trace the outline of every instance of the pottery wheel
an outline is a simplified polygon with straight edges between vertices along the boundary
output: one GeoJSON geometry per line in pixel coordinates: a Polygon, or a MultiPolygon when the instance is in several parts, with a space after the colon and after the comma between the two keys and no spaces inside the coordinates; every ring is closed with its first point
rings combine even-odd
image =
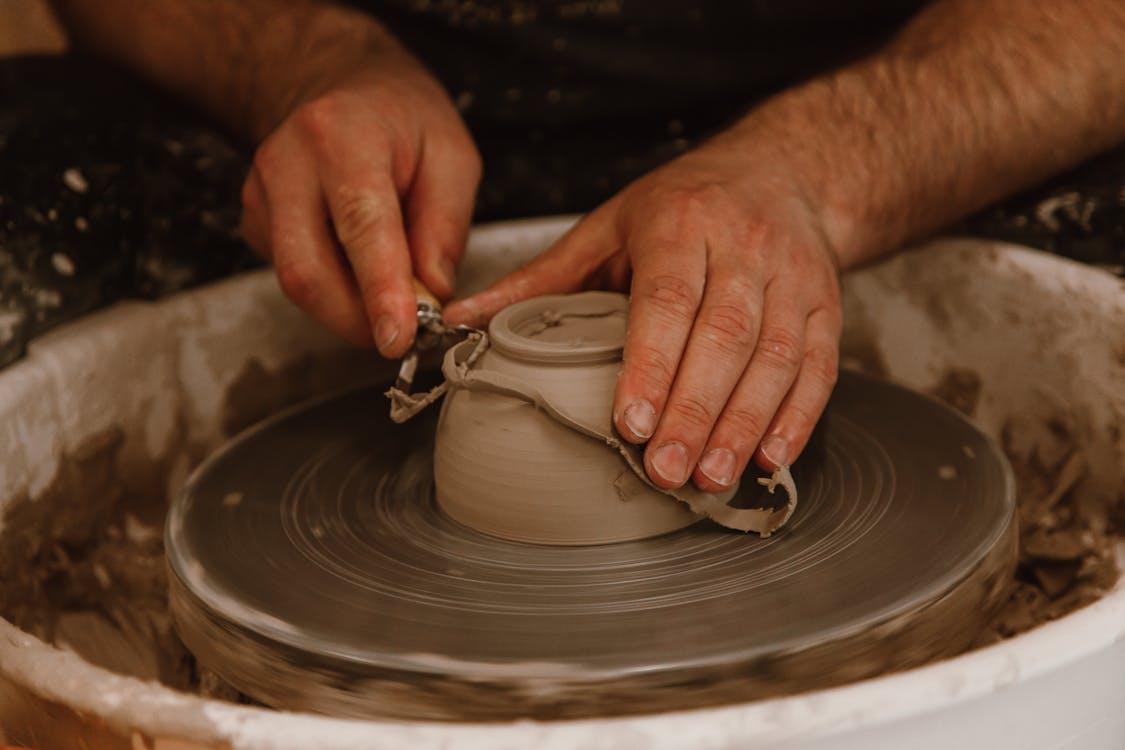
{"type": "MultiPolygon", "coordinates": [[[[801,502],[789,525],[767,540],[703,522],[657,538],[602,546],[552,547],[504,541],[467,529],[444,516],[433,499],[432,457],[434,410],[401,427],[390,424],[381,385],[347,392],[280,415],[246,433],[203,465],[173,505],[166,532],[174,618],[186,644],[203,664],[245,694],[270,705],[344,715],[465,719],[575,716],[675,709],[741,700],[846,681],[964,649],[1005,592],[1015,558],[1014,483],[997,446],[957,413],[927,398],[885,382],[844,374],[809,449],[793,468],[801,502]]],[[[750,479],[733,503],[769,502],[750,479]]]]}

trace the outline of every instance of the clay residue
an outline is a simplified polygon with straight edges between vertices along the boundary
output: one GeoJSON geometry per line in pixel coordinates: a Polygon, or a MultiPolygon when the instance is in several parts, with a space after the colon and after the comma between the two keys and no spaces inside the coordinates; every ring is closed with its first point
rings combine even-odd
{"type": "Polygon", "coordinates": [[[971,369],[956,367],[950,367],[942,375],[935,386],[927,390],[927,394],[944,402],[970,418],[974,416],[981,395],[982,383],[979,374],[971,369]]]}
{"type": "MultiPolygon", "coordinates": [[[[1016,635],[1070,613],[1102,597],[1120,577],[1114,551],[1125,531],[1125,497],[1093,497],[1076,491],[1089,470],[1068,420],[1060,415],[1048,420],[1013,417],[1004,424],[1001,433],[1001,444],[1016,476],[1019,519],[1019,562],[1013,594],[973,646],[981,646],[1016,635]]],[[[980,377],[972,370],[951,367],[928,393],[971,417],[975,413],[981,391],[980,377]]]]}
{"type": "Polygon", "coordinates": [[[155,493],[144,496],[130,494],[119,478],[118,454],[122,437],[119,431],[112,430],[97,436],[60,462],[63,467],[55,481],[35,499],[15,498],[5,510],[0,544],[0,616],[46,642],[74,652],[87,661],[119,673],[159,682],[174,688],[219,697],[235,698],[230,689],[199,673],[194,660],[174,632],[168,607],[166,569],[162,533],[166,505],[155,493]]]}
{"type": "Polygon", "coordinates": [[[575,347],[608,342],[619,342],[624,341],[627,321],[624,311],[615,311],[608,314],[600,310],[589,314],[575,313],[560,314],[549,310],[540,314],[537,319],[525,322],[516,329],[520,335],[552,343],[565,344],[575,347]]]}
{"type": "Polygon", "coordinates": [[[220,412],[223,435],[232,436],[312,394],[329,392],[354,384],[362,379],[356,375],[369,368],[374,371],[375,357],[360,350],[341,349],[333,352],[312,354],[293,360],[279,371],[267,368],[261,361],[253,357],[248,360],[229,386],[220,412]]]}
{"type": "Polygon", "coordinates": [[[1119,576],[1115,551],[1122,538],[1121,511],[1125,506],[1125,497],[1092,498],[1077,491],[1089,470],[1067,423],[1056,418],[1044,425],[1024,423],[1016,417],[1004,424],[1001,441],[1016,474],[1019,501],[1020,553],[1013,596],[977,640],[976,645],[983,645],[1022,633],[1036,626],[1061,617],[1099,599],[1114,586],[1119,576]]]}
{"type": "MultiPolygon", "coordinates": [[[[122,458],[125,433],[116,427],[91,436],[71,452],[59,457],[59,470],[54,480],[34,497],[16,496],[5,504],[0,537],[0,616],[44,641],[74,651],[88,661],[114,671],[205,695],[233,699],[239,696],[213,676],[201,672],[172,629],[168,605],[162,530],[167,509],[165,494],[173,467],[195,466],[207,451],[188,439],[182,428],[168,451],[158,456],[122,458]]],[[[339,355],[311,356],[273,374],[252,359],[235,383],[223,408],[223,429],[233,432],[314,393],[334,390],[356,383],[357,364],[368,356],[344,352],[339,355]]]]}

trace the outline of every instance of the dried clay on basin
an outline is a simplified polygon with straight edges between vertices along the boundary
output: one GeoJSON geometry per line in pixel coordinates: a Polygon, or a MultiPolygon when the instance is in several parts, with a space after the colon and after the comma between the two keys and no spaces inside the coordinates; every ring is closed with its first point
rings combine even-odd
{"type": "MultiPolygon", "coordinates": [[[[796,506],[796,493],[786,468],[764,483],[772,490],[780,482],[786,489],[787,501],[778,508],[738,508],[728,505],[738,487],[716,496],[690,486],[667,491],[652,484],[644,473],[641,449],[622,440],[614,430],[610,413],[625,337],[628,302],[623,295],[591,291],[578,295],[540,297],[512,305],[494,317],[487,334],[475,335],[447,352],[443,365],[445,399],[436,434],[434,463],[437,501],[448,515],[472,528],[507,539],[548,544],[596,544],[650,537],[688,526],[703,515],[733,529],[768,535],[784,525],[796,506]]],[[[401,413],[433,401],[434,392],[413,399],[392,391],[391,398],[401,413]]]]}

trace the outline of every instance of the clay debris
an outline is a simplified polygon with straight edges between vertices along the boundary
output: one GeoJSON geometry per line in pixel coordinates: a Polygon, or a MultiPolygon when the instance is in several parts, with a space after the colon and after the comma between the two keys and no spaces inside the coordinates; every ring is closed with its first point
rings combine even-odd
{"type": "Polygon", "coordinates": [[[1096,500],[1076,491],[1089,470],[1072,437],[1072,432],[1062,421],[1053,421],[1040,431],[1011,419],[1003,429],[1003,443],[1016,475],[1019,501],[1020,551],[1015,587],[1009,601],[975,643],[979,646],[1008,638],[1065,615],[1097,600],[1116,584],[1120,573],[1114,553],[1123,531],[1114,520],[1118,508],[1125,507],[1125,497],[1096,500]],[[1036,431],[1043,436],[1028,447],[1024,440],[1036,431]]]}

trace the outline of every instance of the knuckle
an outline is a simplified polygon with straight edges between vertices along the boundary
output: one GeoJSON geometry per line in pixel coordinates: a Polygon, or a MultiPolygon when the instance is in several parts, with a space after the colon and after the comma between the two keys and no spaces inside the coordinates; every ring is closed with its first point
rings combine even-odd
{"type": "Polygon", "coordinates": [[[768,427],[768,417],[747,405],[730,404],[724,412],[721,419],[722,426],[732,437],[734,443],[742,447],[747,454],[751,451],[768,427]]]}
{"type": "MultiPolygon", "coordinates": [[[[279,159],[282,158],[274,138],[270,137],[263,141],[255,151],[252,160],[252,168],[251,175],[255,171],[264,178],[274,173],[279,159]]],[[[251,181],[248,176],[244,189],[251,181]]]]}
{"type": "Polygon", "coordinates": [[[280,285],[285,294],[295,303],[299,306],[304,307],[314,302],[321,292],[321,283],[320,276],[314,267],[306,262],[296,261],[292,261],[279,264],[274,268],[280,285]]]}
{"type": "Polygon", "coordinates": [[[823,294],[826,309],[834,310],[837,315],[841,304],[841,290],[839,278],[834,266],[825,271],[823,294]]]}
{"type": "Polygon", "coordinates": [[[640,382],[642,389],[648,393],[665,393],[673,381],[675,374],[675,367],[668,357],[660,351],[650,347],[642,350],[627,362],[628,368],[640,382]]]}
{"type": "Polygon", "coordinates": [[[654,313],[668,320],[680,321],[692,319],[698,307],[699,297],[693,285],[682,277],[672,274],[660,274],[649,279],[640,293],[652,306],[654,313]]]}
{"type": "Polygon", "coordinates": [[[376,227],[384,212],[382,202],[373,191],[342,188],[338,192],[338,197],[332,216],[338,238],[346,246],[355,243],[376,227]]]}
{"type": "Polygon", "coordinates": [[[805,285],[818,301],[818,307],[825,312],[840,306],[841,296],[839,280],[831,260],[823,256],[826,251],[810,251],[816,254],[813,258],[804,262],[803,276],[805,285]]]}
{"type": "Polygon", "coordinates": [[[374,275],[369,277],[358,279],[357,283],[361,296],[370,305],[381,305],[390,306],[391,298],[395,291],[394,285],[383,275],[374,275]]]}
{"type": "Polygon", "coordinates": [[[735,223],[733,232],[737,245],[746,250],[760,252],[771,245],[770,239],[774,231],[773,227],[768,223],[758,218],[752,218],[735,223]]]}
{"type": "Polygon", "coordinates": [[[755,331],[754,319],[745,303],[741,304],[731,302],[717,304],[709,309],[706,315],[700,318],[700,335],[722,351],[748,349],[753,343],[755,331]]]}
{"type": "Polygon", "coordinates": [[[707,215],[713,215],[718,211],[724,211],[730,202],[730,197],[723,187],[714,183],[706,183],[689,187],[671,188],[666,192],[665,197],[670,204],[680,215],[690,217],[701,217],[707,215]]]}
{"type": "Polygon", "coordinates": [[[682,186],[684,187],[677,187],[667,188],[664,194],[664,199],[672,206],[682,211],[690,212],[702,207],[703,202],[700,190],[696,187],[682,186]]]}
{"type": "Polygon", "coordinates": [[[708,432],[715,421],[715,409],[704,399],[697,395],[684,393],[671,400],[666,411],[678,422],[684,425],[694,432],[708,432]]]}
{"type": "Polygon", "coordinates": [[[341,109],[339,97],[330,93],[311,100],[300,106],[296,114],[296,120],[303,133],[311,139],[313,143],[323,143],[331,139],[332,135],[341,116],[341,109]]]}
{"type": "Polygon", "coordinates": [[[778,369],[790,371],[795,371],[802,362],[801,338],[794,332],[784,328],[773,328],[764,331],[758,342],[756,353],[767,363],[778,369]]]}
{"type": "Polygon", "coordinates": [[[798,432],[803,432],[810,431],[817,420],[818,416],[804,404],[795,402],[786,404],[784,417],[786,422],[795,426],[798,432]]]}
{"type": "Polygon", "coordinates": [[[803,368],[807,369],[809,374],[817,385],[829,389],[835,385],[838,379],[839,366],[838,349],[834,346],[811,347],[806,354],[803,368]]]}

